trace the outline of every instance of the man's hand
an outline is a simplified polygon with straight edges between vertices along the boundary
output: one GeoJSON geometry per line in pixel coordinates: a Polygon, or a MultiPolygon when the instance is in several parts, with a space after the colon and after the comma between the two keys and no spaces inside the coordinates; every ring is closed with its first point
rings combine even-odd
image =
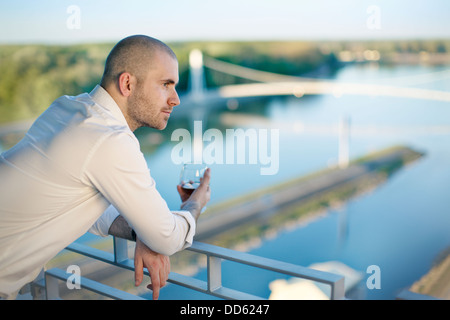
{"type": "Polygon", "coordinates": [[[135,272],[135,285],[139,286],[143,280],[143,272],[144,266],[148,271],[152,282],[146,287],[153,291],[153,300],[158,300],[160,288],[165,287],[170,271],[170,262],[169,257],[155,252],[151,250],[142,242],[136,237],[136,244],[134,260],[135,272]]]}
{"type": "Polygon", "coordinates": [[[193,206],[189,204],[189,209],[185,208],[187,210],[191,211],[196,219],[197,219],[200,214],[202,208],[206,206],[210,199],[211,194],[210,185],[210,167],[205,172],[203,178],[201,178],[201,182],[197,189],[190,195],[185,191],[183,189],[181,185],[177,185],[177,189],[181,199],[183,203],[182,204],[181,209],[183,209],[188,202],[195,203],[196,210],[192,210],[193,206]],[[194,213],[193,211],[199,211],[194,213]]]}

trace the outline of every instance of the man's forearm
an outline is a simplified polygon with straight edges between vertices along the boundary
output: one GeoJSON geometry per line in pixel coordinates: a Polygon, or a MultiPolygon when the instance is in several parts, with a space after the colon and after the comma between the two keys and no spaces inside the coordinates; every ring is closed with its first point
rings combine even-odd
{"type": "Polygon", "coordinates": [[[182,202],[181,209],[184,210],[188,211],[191,213],[195,220],[197,222],[199,215],[200,217],[201,209],[202,209],[200,206],[197,201],[196,201],[189,200],[183,203],[182,202]]]}
{"type": "Polygon", "coordinates": [[[136,241],[136,235],[134,231],[123,217],[119,215],[113,222],[110,227],[108,232],[110,235],[125,239],[127,240],[136,241]]]}
{"type": "MultiPolygon", "coordinates": [[[[136,241],[136,234],[133,229],[132,229],[124,218],[120,214],[113,222],[108,230],[108,234],[124,239],[130,240],[132,241],[136,241]]],[[[181,210],[185,210],[190,212],[194,218],[196,222],[201,212],[201,208],[197,201],[188,200],[181,205],[181,210]]]]}

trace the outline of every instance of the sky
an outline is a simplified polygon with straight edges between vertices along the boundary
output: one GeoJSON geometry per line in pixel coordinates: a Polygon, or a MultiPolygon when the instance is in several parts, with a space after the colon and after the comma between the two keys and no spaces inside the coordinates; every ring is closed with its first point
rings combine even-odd
{"type": "Polygon", "coordinates": [[[410,39],[450,38],[450,0],[444,0],[222,0],[173,0],[169,1],[139,0],[18,0],[8,1],[2,0],[0,6],[0,43],[75,43],[115,41],[132,34],[145,34],[166,41],[218,40],[331,40],[410,39]]]}

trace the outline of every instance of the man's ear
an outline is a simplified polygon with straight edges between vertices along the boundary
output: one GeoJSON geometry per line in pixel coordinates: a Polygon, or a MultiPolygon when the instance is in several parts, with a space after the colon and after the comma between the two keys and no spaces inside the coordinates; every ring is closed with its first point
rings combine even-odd
{"type": "Polygon", "coordinates": [[[134,78],[130,73],[124,72],[119,77],[119,89],[121,94],[125,97],[129,97],[131,94],[132,89],[134,85],[134,78]]]}

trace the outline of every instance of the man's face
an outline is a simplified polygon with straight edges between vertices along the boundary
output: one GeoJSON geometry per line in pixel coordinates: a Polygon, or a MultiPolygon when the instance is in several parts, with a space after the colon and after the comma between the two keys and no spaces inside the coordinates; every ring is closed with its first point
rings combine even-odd
{"type": "Polygon", "coordinates": [[[129,97],[128,106],[128,115],[135,124],[139,127],[146,126],[161,130],[166,127],[174,106],[181,104],[177,93],[175,87],[179,80],[178,71],[178,61],[165,52],[156,52],[153,67],[149,71],[146,78],[137,83],[135,92],[129,97]]]}

